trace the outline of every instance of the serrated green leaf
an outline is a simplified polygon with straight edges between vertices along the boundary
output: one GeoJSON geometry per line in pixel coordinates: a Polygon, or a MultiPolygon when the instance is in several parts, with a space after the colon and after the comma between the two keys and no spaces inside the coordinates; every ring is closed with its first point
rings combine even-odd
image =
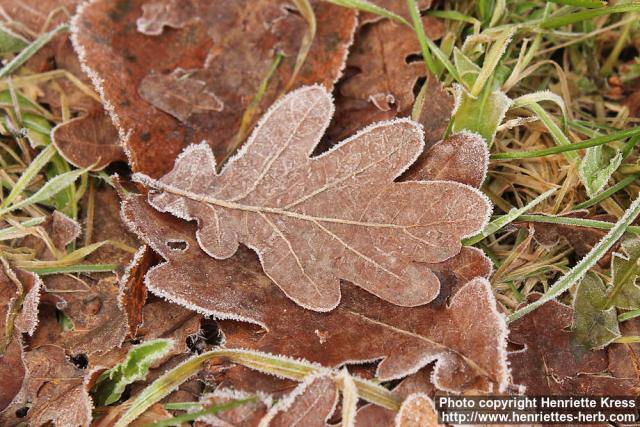
{"type": "Polygon", "coordinates": [[[618,150],[606,145],[588,148],[585,155],[580,162],[579,171],[581,179],[587,191],[588,197],[593,197],[601,191],[606,185],[610,177],[619,167],[623,159],[622,153],[618,150]]]}
{"type": "Polygon", "coordinates": [[[577,353],[583,353],[591,349],[602,348],[620,336],[616,310],[612,308],[606,308],[606,287],[601,278],[592,273],[587,273],[578,286],[574,301],[574,309],[572,329],[572,346],[577,353]]]}
{"type": "Polygon", "coordinates": [[[640,288],[637,284],[637,279],[640,272],[640,237],[637,236],[623,241],[621,245],[626,256],[616,253],[613,258],[612,265],[612,285],[609,289],[607,296],[607,307],[617,307],[621,309],[632,310],[640,309],[640,288]]]}
{"type": "Polygon", "coordinates": [[[134,382],[145,378],[152,363],[167,354],[174,345],[174,341],[170,339],[156,339],[134,346],[127,354],[124,361],[103,373],[98,379],[92,394],[95,401],[98,406],[102,406],[109,405],[119,400],[126,386],[134,382]]]}

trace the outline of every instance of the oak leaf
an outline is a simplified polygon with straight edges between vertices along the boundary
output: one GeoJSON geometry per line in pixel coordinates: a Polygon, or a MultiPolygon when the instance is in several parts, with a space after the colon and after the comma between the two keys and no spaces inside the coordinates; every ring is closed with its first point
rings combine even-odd
{"type": "MultiPolygon", "coordinates": [[[[552,299],[534,311],[510,324],[509,340],[513,343],[524,347],[508,354],[513,376],[513,384],[525,386],[524,393],[531,395],[637,395],[640,390],[640,381],[639,377],[618,376],[609,371],[609,362],[608,353],[612,347],[583,353],[574,352],[571,345],[572,333],[568,329],[572,322],[573,309],[552,299]]],[[[541,294],[531,294],[527,302],[535,301],[541,294]]]]}
{"type": "Polygon", "coordinates": [[[301,306],[318,311],[332,310],[340,301],[339,279],[347,280],[387,301],[404,306],[417,306],[433,301],[440,291],[439,280],[426,264],[442,262],[456,255],[461,249],[460,240],[482,229],[490,212],[489,200],[474,188],[454,182],[441,181],[419,182],[393,182],[423,151],[424,143],[419,125],[408,120],[382,122],[360,132],[322,155],[309,158],[334,112],[331,97],[322,87],[310,86],[298,90],[281,99],[264,117],[240,153],[227,163],[220,174],[216,173],[215,160],[209,146],[203,144],[189,147],[177,160],[173,170],[157,181],[143,174],[135,174],[134,179],[152,189],[148,199],[156,209],[199,222],[198,241],[203,250],[215,258],[224,259],[233,255],[241,242],[257,251],[265,272],[284,293],[301,306]]]}
{"type": "Polygon", "coordinates": [[[168,171],[179,152],[188,144],[205,140],[221,158],[231,153],[237,143],[235,139],[246,111],[280,53],[284,56],[253,116],[246,122],[249,131],[260,115],[289,86],[293,88],[306,84],[319,83],[331,88],[340,75],[357,20],[355,11],[321,1],[311,0],[317,24],[317,30],[305,62],[296,77],[292,80],[297,57],[307,30],[307,24],[287,0],[267,0],[248,2],[231,2],[223,0],[131,0],[122,8],[122,3],[112,0],[85,2],[73,21],[73,40],[82,62],[108,106],[128,153],[133,170],[157,177],[168,171]],[[141,86],[145,80],[163,78],[168,79],[178,69],[189,70],[189,80],[205,82],[206,86],[200,93],[209,93],[209,108],[189,108],[166,114],[161,85],[151,90],[141,86]],[[211,108],[213,95],[221,102],[222,111],[211,108]],[[186,119],[185,123],[170,114],[186,119]]]}
{"type": "Polygon", "coordinates": [[[383,360],[377,368],[377,376],[382,380],[400,378],[437,359],[434,376],[439,387],[449,390],[473,390],[480,392],[504,388],[507,382],[508,370],[504,364],[506,356],[503,348],[506,332],[503,317],[497,313],[491,288],[485,278],[472,279],[477,270],[487,270],[484,258],[478,250],[466,249],[465,261],[457,265],[449,260],[429,267],[445,276],[454,272],[461,275],[448,288],[458,288],[457,281],[471,280],[452,297],[448,306],[437,308],[427,306],[408,308],[390,304],[352,285],[344,284],[341,304],[330,313],[319,313],[301,308],[284,296],[264,274],[256,256],[243,246],[233,258],[213,261],[199,246],[195,236],[195,224],[182,222],[149,206],[141,195],[131,195],[123,202],[123,218],[144,241],[167,261],[153,268],[146,276],[146,284],[150,292],[218,319],[240,320],[261,326],[266,330],[252,331],[247,324],[235,321],[220,321],[225,338],[225,346],[248,348],[310,360],[329,367],[339,366],[345,363],[383,360]],[[371,338],[362,341],[363,335],[371,338]]]}
{"type": "Polygon", "coordinates": [[[433,402],[428,395],[421,393],[416,393],[407,397],[402,404],[400,410],[397,415],[395,422],[396,427],[438,427],[443,425],[438,423],[438,415],[433,402]]]}
{"type": "MultiPolygon", "coordinates": [[[[419,78],[425,76],[426,70],[424,62],[420,61],[409,62],[412,56],[416,56],[421,52],[419,43],[413,29],[390,20],[382,20],[362,28],[347,61],[348,66],[361,71],[347,80],[341,86],[341,93],[346,96],[370,101],[383,111],[390,110],[394,105],[400,113],[410,108],[414,100],[414,88],[419,78]]],[[[444,34],[444,25],[435,18],[427,17],[423,19],[427,37],[435,40],[444,34]]]]}

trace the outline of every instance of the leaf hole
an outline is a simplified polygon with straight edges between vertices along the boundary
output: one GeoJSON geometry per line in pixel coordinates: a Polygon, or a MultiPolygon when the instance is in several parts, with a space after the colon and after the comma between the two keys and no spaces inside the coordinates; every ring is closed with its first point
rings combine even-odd
{"type": "Polygon", "coordinates": [[[86,369],[88,365],[88,358],[86,354],[81,353],[70,357],[70,360],[77,368],[82,369],[86,369]]]}
{"type": "Polygon", "coordinates": [[[188,244],[186,241],[182,240],[167,240],[166,242],[166,246],[173,251],[183,252],[187,250],[188,248],[188,244]]]}
{"type": "Polygon", "coordinates": [[[27,406],[26,406],[16,410],[15,414],[17,418],[22,418],[26,417],[30,408],[27,406]]]}
{"type": "Polygon", "coordinates": [[[422,87],[426,82],[426,77],[419,77],[415,84],[413,88],[413,95],[417,97],[422,87]]]}
{"type": "Polygon", "coordinates": [[[195,334],[187,337],[186,344],[192,353],[200,354],[212,347],[221,344],[223,336],[218,326],[217,322],[213,319],[203,319],[201,323],[201,329],[195,334]]]}
{"type": "Polygon", "coordinates": [[[408,65],[409,64],[417,62],[421,62],[423,61],[423,57],[422,54],[414,54],[416,53],[408,55],[405,59],[405,61],[408,65]]]}

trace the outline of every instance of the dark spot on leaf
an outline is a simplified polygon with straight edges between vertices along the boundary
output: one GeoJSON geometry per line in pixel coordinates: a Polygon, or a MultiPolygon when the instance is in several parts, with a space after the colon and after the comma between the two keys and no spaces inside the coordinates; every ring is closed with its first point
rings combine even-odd
{"type": "Polygon", "coordinates": [[[81,353],[70,357],[70,360],[77,368],[82,369],[86,369],[88,365],[88,358],[86,354],[81,353]]]}
{"type": "Polygon", "coordinates": [[[167,247],[175,251],[185,251],[188,247],[187,243],[185,241],[181,240],[172,240],[166,242],[167,247]]]}
{"type": "Polygon", "coordinates": [[[17,418],[25,418],[29,410],[29,407],[27,406],[24,407],[20,408],[17,410],[16,410],[15,414],[17,418]]]}

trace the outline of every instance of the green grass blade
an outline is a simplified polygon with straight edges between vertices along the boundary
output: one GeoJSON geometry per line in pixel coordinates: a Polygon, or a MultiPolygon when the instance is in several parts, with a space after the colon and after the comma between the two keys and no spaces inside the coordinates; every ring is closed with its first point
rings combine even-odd
{"type": "Polygon", "coordinates": [[[492,221],[479,233],[462,241],[463,245],[472,245],[479,242],[485,238],[493,234],[503,228],[534,207],[549,197],[558,190],[554,188],[543,193],[522,208],[514,209],[492,221]]]}
{"type": "Polygon", "coordinates": [[[592,8],[599,8],[603,7],[607,5],[607,1],[599,0],[547,0],[548,2],[553,3],[564,5],[577,7],[592,8]]]}
{"type": "Polygon", "coordinates": [[[606,190],[601,192],[588,200],[577,205],[572,209],[576,210],[585,209],[593,206],[608,198],[612,195],[621,190],[625,188],[632,183],[637,179],[640,178],[640,174],[634,174],[626,177],[617,183],[606,190]]]}
{"type": "Polygon", "coordinates": [[[637,1],[633,1],[628,3],[606,7],[599,8],[580,11],[559,16],[549,18],[539,24],[540,29],[553,29],[567,25],[578,23],[584,21],[588,21],[601,16],[612,14],[640,11],[640,2],[637,1]]]}
{"type": "Polygon", "coordinates": [[[45,221],[46,217],[36,217],[22,222],[17,226],[12,226],[0,229],[0,241],[9,240],[22,237],[26,234],[21,229],[31,227],[41,224],[45,221]]]}
{"type": "Polygon", "coordinates": [[[89,273],[112,272],[116,271],[121,266],[118,264],[78,264],[74,265],[55,267],[22,267],[26,270],[42,276],[45,275],[59,274],[80,273],[89,273]]]}
{"type": "Polygon", "coordinates": [[[68,31],[69,29],[68,25],[64,24],[57,27],[51,31],[43,34],[33,41],[30,45],[25,48],[0,70],[0,79],[4,78],[10,75],[26,62],[29,59],[45,45],[55,36],[60,33],[68,31]]]}
{"type": "Polygon", "coordinates": [[[390,19],[394,21],[412,28],[412,25],[404,18],[388,10],[365,0],[324,0],[330,3],[340,6],[374,14],[380,16],[390,19]]]}
{"type": "Polygon", "coordinates": [[[1,24],[0,25],[0,54],[11,53],[18,52],[25,48],[29,44],[27,40],[21,36],[15,33],[8,28],[1,24]]]}
{"type": "Polygon", "coordinates": [[[73,184],[82,174],[86,173],[90,169],[80,169],[64,173],[55,177],[49,181],[35,193],[29,197],[18,202],[6,208],[0,209],[0,216],[4,215],[9,212],[19,209],[47,200],[73,184]]]}
{"type": "MultiPolygon", "coordinates": [[[[571,146],[572,144],[568,138],[547,112],[537,103],[532,103],[527,106],[540,120],[547,128],[555,143],[559,146],[571,146]]],[[[567,160],[572,161],[580,160],[578,154],[572,151],[568,151],[564,153],[567,160]]]]}
{"type": "MultiPolygon", "coordinates": [[[[563,216],[537,215],[538,214],[525,214],[519,217],[521,221],[568,225],[571,226],[592,228],[606,230],[611,230],[615,224],[606,221],[594,220],[579,218],[575,218],[563,216]]],[[[627,229],[628,232],[636,234],[640,234],[640,226],[629,226],[627,229]]]]}
{"type": "Polygon", "coordinates": [[[541,157],[546,156],[598,146],[630,137],[640,135],[640,127],[636,127],[624,130],[613,133],[609,135],[601,136],[577,143],[553,147],[547,149],[526,151],[517,152],[499,153],[492,154],[490,157],[491,160],[498,160],[521,159],[541,157]]]}
{"type": "Polygon", "coordinates": [[[502,33],[493,44],[486,55],[483,66],[470,91],[471,97],[477,97],[482,91],[492,75],[493,75],[498,64],[505,52],[515,31],[515,28],[510,28],[502,33]]]}
{"type": "Polygon", "coordinates": [[[566,291],[584,276],[597,262],[618,240],[626,231],[629,226],[640,214],[640,196],[634,200],[634,201],[626,212],[601,241],[590,250],[571,270],[566,273],[540,298],[536,301],[512,313],[507,319],[509,323],[518,319],[531,312],[545,303],[557,297],[566,291]]]}
{"type": "Polygon", "coordinates": [[[196,420],[201,417],[212,415],[232,409],[245,404],[255,402],[256,398],[251,396],[250,398],[234,400],[226,403],[201,410],[184,414],[149,424],[144,425],[141,427],[169,427],[196,420]]]}
{"type": "Polygon", "coordinates": [[[24,171],[9,194],[0,205],[0,209],[5,208],[11,204],[19,195],[21,195],[34,178],[49,162],[56,153],[56,149],[53,145],[49,145],[43,149],[24,171]]]}
{"type": "Polygon", "coordinates": [[[415,0],[407,0],[407,5],[413,26],[421,48],[421,52],[428,72],[432,75],[438,75],[438,69],[432,58],[428,42],[427,43],[428,38],[425,32],[420,12],[416,3],[415,0]]]}
{"type": "Polygon", "coordinates": [[[630,311],[622,313],[617,317],[620,322],[632,319],[638,317],[640,317],[640,309],[636,310],[630,311]]]}

